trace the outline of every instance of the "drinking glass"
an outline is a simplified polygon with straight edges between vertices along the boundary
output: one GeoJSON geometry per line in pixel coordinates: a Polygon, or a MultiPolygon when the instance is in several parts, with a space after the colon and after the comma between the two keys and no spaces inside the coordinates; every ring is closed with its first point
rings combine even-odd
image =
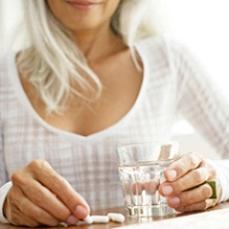
{"type": "Polygon", "coordinates": [[[158,190],[160,184],[165,181],[164,174],[164,170],[173,162],[179,158],[178,149],[179,151],[179,145],[175,142],[163,143],[165,144],[157,143],[148,143],[125,145],[119,146],[117,150],[119,161],[119,171],[120,179],[124,195],[126,208],[127,208],[130,216],[145,217],[166,217],[175,215],[175,210],[169,207],[165,198],[161,196],[158,190]]]}

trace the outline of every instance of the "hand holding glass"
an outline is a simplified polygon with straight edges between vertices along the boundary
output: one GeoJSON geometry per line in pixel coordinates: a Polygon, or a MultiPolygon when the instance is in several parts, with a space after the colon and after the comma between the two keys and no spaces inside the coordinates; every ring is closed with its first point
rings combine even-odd
{"type": "Polygon", "coordinates": [[[174,143],[165,144],[153,143],[145,143],[139,144],[127,145],[118,147],[119,166],[119,170],[120,178],[122,185],[124,193],[125,201],[126,206],[131,216],[146,217],[165,217],[170,216],[175,214],[175,210],[171,209],[167,204],[166,199],[160,195],[158,190],[159,186],[164,180],[164,172],[165,168],[177,158],[178,148],[178,144],[174,143]]]}

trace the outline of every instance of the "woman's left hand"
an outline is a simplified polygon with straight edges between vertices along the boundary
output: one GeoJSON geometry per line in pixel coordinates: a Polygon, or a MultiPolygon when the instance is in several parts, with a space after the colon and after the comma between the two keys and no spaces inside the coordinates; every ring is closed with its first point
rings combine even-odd
{"type": "Polygon", "coordinates": [[[195,154],[192,153],[183,155],[180,159],[174,162],[166,169],[164,173],[166,181],[160,185],[159,190],[161,194],[166,197],[169,206],[175,209],[180,212],[200,211],[216,205],[219,199],[209,199],[213,193],[211,186],[208,184],[202,184],[206,181],[211,180],[216,180],[216,172],[212,166],[195,154]]]}

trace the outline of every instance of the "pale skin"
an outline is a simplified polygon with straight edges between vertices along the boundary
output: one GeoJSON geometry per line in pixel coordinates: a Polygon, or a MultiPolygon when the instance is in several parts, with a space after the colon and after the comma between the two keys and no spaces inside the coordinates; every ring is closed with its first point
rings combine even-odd
{"type": "MultiPolygon", "coordinates": [[[[74,40],[86,57],[90,66],[100,79],[106,89],[104,90],[100,99],[91,105],[90,109],[86,106],[81,108],[79,113],[78,106],[80,102],[75,96],[68,101],[67,108],[63,115],[54,114],[50,115],[46,114],[44,105],[30,84],[21,72],[21,80],[25,91],[32,105],[39,115],[49,124],[60,129],[85,136],[95,133],[112,125],[122,118],[132,107],[137,97],[142,81],[143,74],[137,70],[131,58],[130,51],[119,36],[114,33],[110,27],[111,19],[121,0],[94,0],[98,4],[89,10],[85,11],[74,8],[63,0],[47,0],[49,7],[55,16],[72,34],[74,40]],[[64,116],[65,122],[62,122],[64,116]]],[[[54,226],[62,222],[73,224],[90,214],[90,207],[77,191],[45,161],[35,160],[28,165],[12,175],[13,186],[8,195],[4,207],[4,212],[9,222],[15,225],[25,225],[31,227],[42,225],[54,226]]],[[[216,179],[216,173],[212,167],[195,154],[190,153],[172,164],[165,172],[165,176],[167,181],[158,187],[154,185],[150,184],[146,187],[153,193],[155,187],[159,188],[162,195],[166,196],[170,206],[181,212],[203,210],[213,205],[206,201],[212,194],[211,186],[205,185],[189,190],[209,179],[216,179]]]]}

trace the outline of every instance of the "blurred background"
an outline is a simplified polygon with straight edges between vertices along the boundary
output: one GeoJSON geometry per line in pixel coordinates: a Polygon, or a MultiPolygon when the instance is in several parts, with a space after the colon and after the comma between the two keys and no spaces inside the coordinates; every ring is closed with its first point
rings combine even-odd
{"type": "MultiPolygon", "coordinates": [[[[202,64],[214,81],[221,89],[225,97],[229,98],[229,42],[229,16],[228,12],[229,8],[229,0],[155,0],[151,0],[155,2],[155,15],[155,21],[157,17],[159,22],[163,16],[163,21],[162,25],[164,32],[176,40],[180,41],[189,47],[202,64]]],[[[0,0],[0,43],[1,51],[3,48],[4,40],[6,41],[11,40],[15,33],[15,29],[16,27],[19,34],[20,32],[20,26],[19,24],[22,16],[21,5],[21,0],[0,0]]],[[[180,142],[182,151],[195,151],[203,153],[210,154],[212,158],[217,158],[216,153],[206,141],[200,136],[196,132],[188,123],[181,119],[174,128],[175,139],[180,142]]]]}

